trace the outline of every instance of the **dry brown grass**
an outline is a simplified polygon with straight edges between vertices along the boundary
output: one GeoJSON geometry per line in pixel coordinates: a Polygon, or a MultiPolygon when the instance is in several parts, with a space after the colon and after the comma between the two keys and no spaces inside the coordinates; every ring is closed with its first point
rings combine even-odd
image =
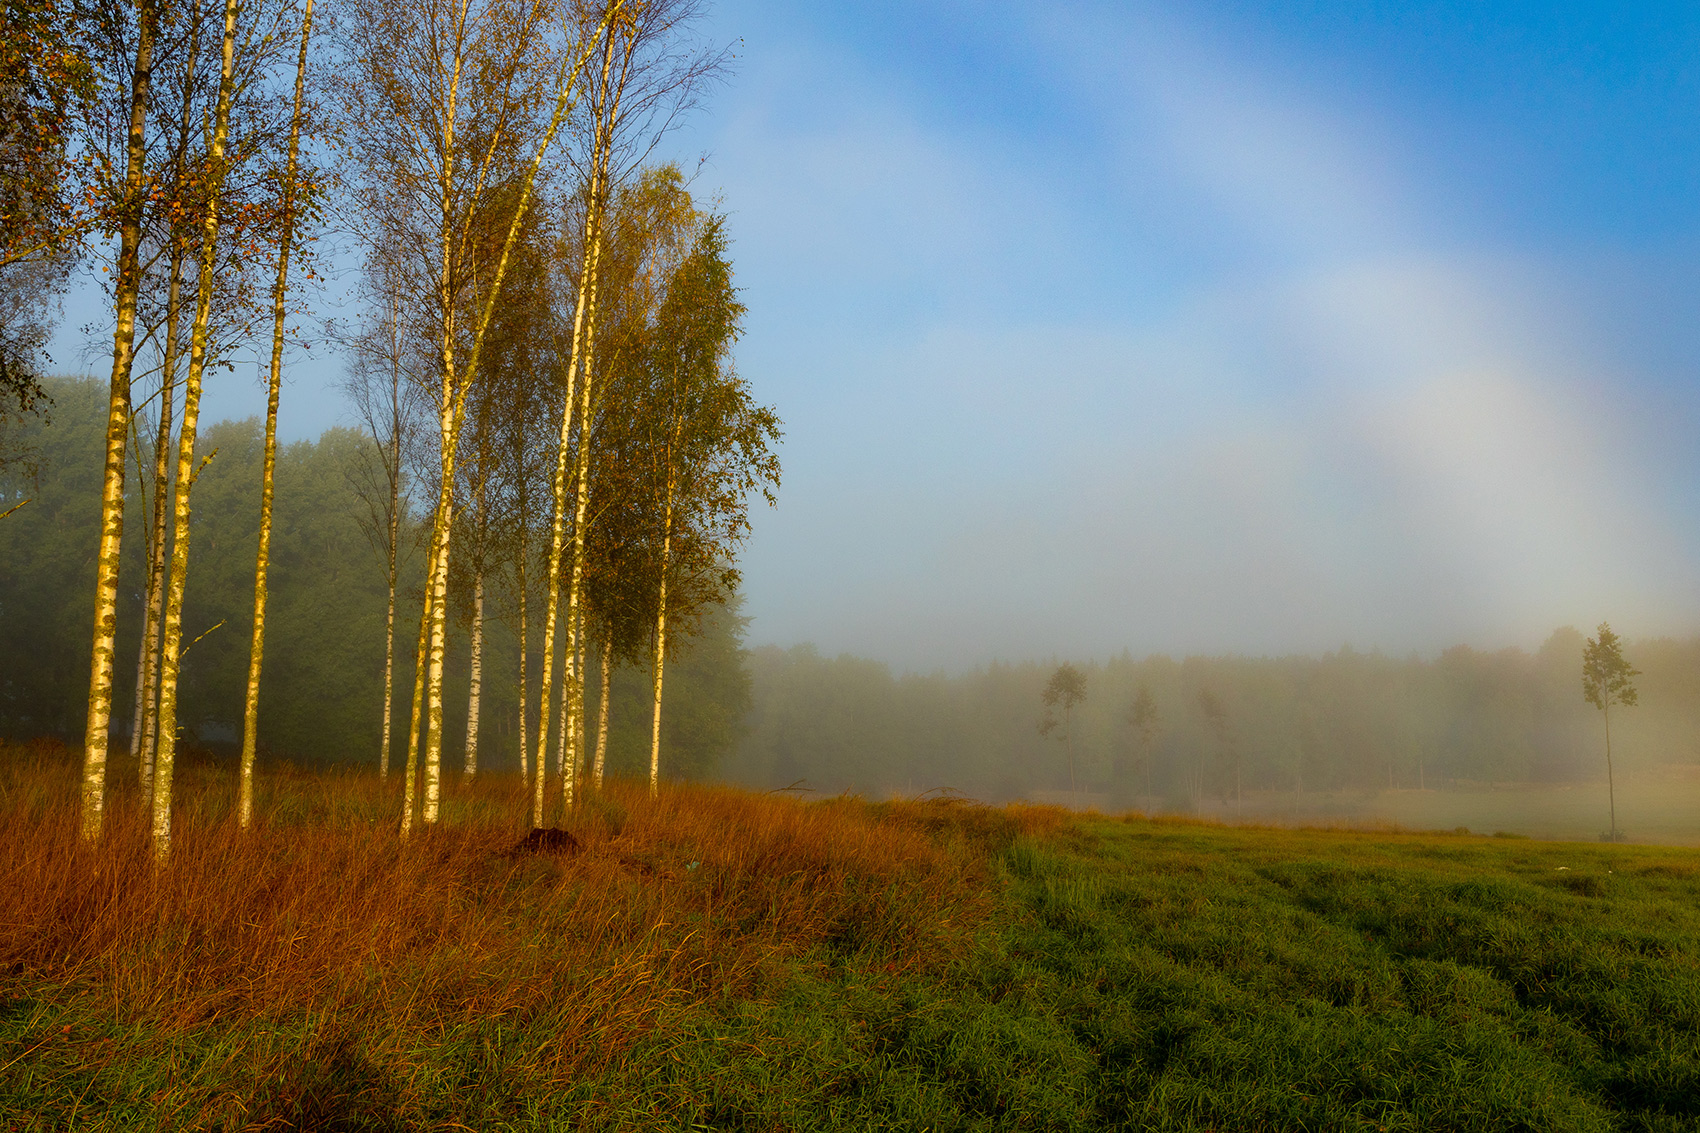
{"type": "MultiPolygon", "coordinates": [[[[176,829],[169,863],[155,867],[134,787],[114,789],[101,842],[86,847],[77,840],[77,764],[69,748],[0,744],[0,995],[16,1001],[72,998],[163,1040],[212,1028],[234,1036],[229,1061],[259,1060],[238,1078],[266,1079],[265,1060],[331,1059],[353,1044],[404,1082],[436,1043],[471,1041],[504,1043],[502,1073],[563,1085],[594,1071],[652,1029],[663,1010],[758,994],[786,963],[830,963],[847,955],[897,971],[941,963],[960,953],[989,910],[987,849],[1064,821],[1059,811],[996,810],[946,802],[868,804],[849,798],[812,803],[709,786],[670,786],[653,802],[642,789],[618,782],[561,821],[584,845],[576,856],[514,854],[527,806],[514,777],[491,777],[447,791],[443,822],[402,842],[394,828],[400,785],[368,775],[280,770],[266,775],[257,829],[243,835],[229,818],[232,772],[210,763],[180,767],[176,829]],[[313,1032],[309,1052],[275,1037],[305,1027],[313,1032]]],[[[225,1099],[245,1111],[253,1099],[225,1099]]]]}

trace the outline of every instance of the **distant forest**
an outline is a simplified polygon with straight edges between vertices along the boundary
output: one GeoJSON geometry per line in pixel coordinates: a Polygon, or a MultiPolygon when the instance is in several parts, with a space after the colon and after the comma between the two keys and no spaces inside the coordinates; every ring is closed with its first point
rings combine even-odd
{"type": "MultiPolygon", "coordinates": [[[[336,428],[279,450],[265,680],[259,732],[263,752],[302,762],[378,762],[387,584],[384,557],[361,528],[369,507],[356,489],[369,439],[350,429],[336,428]]],[[[86,707],[106,390],[95,380],[49,380],[50,419],[27,418],[4,439],[12,459],[0,475],[0,508],[30,500],[0,524],[0,735],[82,737],[86,707]]],[[[186,590],[180,724],[184,740],[214,751],[230,751],[240,738],[252,608],[262,436],[260,421],[251,418],[203,428],[198,451],[212,457],[194,488],[193,559],[186,590]]],[[[710,611],[670,665],[662,739],[662,773],[675,778],[709,775],[733,742],[749,706],[748,675],[740,659],[742,627],[735,602],[710,611]]],[[[518,771],[518,645],[512,626],[499,617],[487,620],[479,749],[483,768],[518,771]]],[[[139,502],[127,499],[113,730],[127,741],[134,708],[145,568],[139,502]]],[[[650,715],[648,673],[629,666],[615,670],[610,699],[610,762],[613,773],[636,775],[648,767],[650,715]]],[[[446,669],[445,729],[451,769],[458,769],[466,726],[469,680],[469,579],[451,575],[451,644],[446,669]]],[[[418,625],[427,524],[412,512],[404,530],[401,625],[418,625]]],[[[413,677],[411,648],[397,649],[396,709],[404,721],[413,677]]],[[[597,717],[597,681],[587,685],[588,719],[597,717]]]]}
{"type": "MultiPolygon", "coordinates": [[[[1072,718],[1076,789],[1120,806],[1188,811],[1233,797],[1236,778],[1243,793],[1446,787],[1482,781],[1558,782],[1605,778],[1601,718],[1581,697],[1583,633],[1560,628],[1533,654],[1515,648],[1490,653],[1458,646],[1431,660],[1343,650],[1320,658],[1121,658],[1080,665],[1087,694],[1072,718]],[[1129,718],[1142,687],[1156,710],[1146,742],[1129,718]]],[[[725,774],[749,785],[882,794],[950,789],[991,801],[1070,790],[1067,742],[1060,729],[1041,735],[1042,692],[1059,663],[995,664],[964,675],[895,675],[881,663],[799,647],[756,649],[751,656],[754,702],[746,734],[725,774]]],[[[1618,777],[1662,764],[1700,763],[1700,640],[1630,642],[1624,653],[1639,670],[1640,706],[1611,712],[1618,777]]]]}
{"type": "MultiPolygon", "coordinates": [[[[1577,781],[1604,777],[1600,718],[1581,698],[1582,632],[1565,627],[1534,653],[1454,648],[1432,660],[1344,650],[1319,658],[1122,658],[1080,664],[1086,695],[1071,719],[1077,789],[1118,803],[1184,810],[1242,792],[1444,787],[1463,781],[1577,781]],[[1145,741],[1128,716],[1141,687],[1156,710],[1145,741]]],[[[994,801],[1069,789],[1067,742],[1061,730],[1040,734],[1042,690],[1060,662],[991,665],[963,675],[897,675],[878,661],[822,655],[812,647],[745,649],[737,600],[705,617],[670,673],[662,768],[667,777],[724,777],[759,787],[908,795],[944,787],[994,801]]],[[[366,507],[356,489],[363,438],[335,428],[280,452],[271,623],[260,734],[265,752],[294,760],[375,763],[380,737],[385,564],[360,526],[366,507]]],[[[51,382],[51,423],[32,418],[6,439],[17,460],[0,476],[0,500],[31,502],[0,523],[0,733],[78,737],[85,712],[104,391],[95,381],[51,382]]],[[[261,436],[257,420],[218,423],[205,431],[201,451],[215,454],[195,490],[195,559],[187,590],[182,718],[185,738],[224,751],[238,738],[249,627],[261,436]]],[[[1642,704],[1613,712],[1619,772],[1700,760],[1700,640],[1629,642],[1642,704]]],[[[499,617],[488,628],[480,753],[486,769],[517,770],[517,638],[499,617]]],[[[615,671],[611,701],[611,768],[636,775],[647,766],[647,673],[628,666],[615,671]]],[[[141,522],[127,521],[115,728],[123,736],[132,713],[141,601],[141,522]]],[[[446,707],[450,770],[457,766],[467,707],[468,636],[463,619],[450,639],[446,707]]],[[[401,622],[417,621],[423,536],[413,515],[401,622]]],[[[411,651],[398,649],[397,711],[404,713],[411,682],[411,651]]],[[[463,578],[450,595],[451,615],[464,619],[470,605],[463,578]]],[[[596,714],[596,680],[590,680],[588,718],[596,714]]]]}

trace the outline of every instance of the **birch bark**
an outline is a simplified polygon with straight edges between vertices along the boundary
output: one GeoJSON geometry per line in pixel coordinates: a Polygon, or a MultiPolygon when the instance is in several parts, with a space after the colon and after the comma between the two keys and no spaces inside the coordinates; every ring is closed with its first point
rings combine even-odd
{"type": "MultiPolygon", "coordinates": [[[[534,822],[541,824],[543,789],[542,768],[546,754],[547,722],[549,715],[553,653],[558,611],[566,506],[567,469],[573,418],[575,383],[581,376],[584,385],[590,381],[589,348],[594,335],[594,310],[597,270],[600,258],[602,213],[606,192],[605,179],[613,121],[605,98],[594,119],[590,182],[587,188],[584,236],[573,329],[566,373],[561,425],[553,487],[554,510],[547,573],[541,684],[540,734],[537,751],[538,774],[533,809],[534,822]]],[[[606,90],[616,54],[611,33],[602,40],[601,90],[606,90]]],[[[588,431],[580,418],[581,451],[588,442],[588,431]]],[[[605,16],[605,28],[619,7],[614,5],[605,16]]],[[[566,675],[563,671],[563,699],[565,695],[566,675]]],[[[583,496],[581,479],[578,495],[583,496]]]]}
{"type": "Polygon", "coordinates": [[[163,610],[171,442],[176,385],[183,249],[175,237],[168,281],[166,335],[162,364],[160,417],[155,439],[154,508],[149,542],[149,569],[141,650],[142,670],[131,750],[137,761],[140,796],[145,806],[151,802],[157,726],[156,699],[159,671],[160,626],[163,610]]]}
{"type": "MultiPolygon", "coordinates": [[[[394,652],[394,629],[395,625],[399,520],[399,477],[391,474],[391,501],[388,518],[387,575],[387,601],[381,750],[380,755],[380,780],[386,780],[389,772],[391,748],[394,652]]],[[[393,436],[392,445],[399,451],[399,425],[393,436]]],[[[399,467],[397,456],[390,467],[399,467]]]]}
{"type": "Polygon", "coordinates": [[[97,556],[91,668],[80,805],[80,834],[85,841],[95,840],[102,828],[110,724],[117,595],[122,535],[125,452],[132,410],[130,384],[134,355],[135,316],[140,280],[139,254],[144,196],[145,131],[158,15],[155,0],[138,0],[138,35],[126,153],[125,186],[121,212],[115,302],[115,325],[101,507],[101,534],[97,556]]]}
{"type": "Polygon", "coordinates": [[[208,192],[202,235],[196,310],[191,332],[189,365],[185,380],[185,403],[179,438],[176,482],[173,496],[174,530],[162,632],[159,728],[152,805],[152,835],[156,860],[163,861],[169,856],[171,831],[171,795],[176,739],[176,704],[181,642],[181,623],[189,549],[190,493],[197,473],[193,463],[202,379],[205,365],[220,219],[219,203],[222,195],[232,93],[237,0],[226,0],[219,95],[207,158],[208,192]]]}
{"type": "Polygon", "coordinates": [[[473,614],[471,633],[470,679],[467,736],[464,760],[464,772],[469,778],[477,772],[477,752],[482,680],[482,650],[484,603],[484,581],[482,568],[475,572],[473,614]]]}
{"type": "Polygon", "coordinates": [[[652,740],[650,758],[650,798],[658,796],[663,679],[666,641],[667,596],[673,516],[675,477],[673,469],[673,452],[667,454],[666,488],[663,517],[663,539],[661,552],[656,625],[654,639],[652,694],[652,740]]]}
{"type": "Polygon", "coordinates": [[[519,713],[518,730],[520,766],[522,782],[529,782],[528,710],[529,706],[527,678],[528,668],[527,597],[524,563],[524,551],[522,547],[517,574],[518,580],[519,694],[519,713]]]}
{"type": "Polygon", "coordinates": [[[606,744],[608,731],[613,641],[613,630],[611,622],[605,631],[600,652],[600,673],[597,735],[591,786],[594,791],[601,792],[604,775],[606,744]]]}
{"type": "Polygon", "coordinates": [[[301,118],[303,113],[305,76],[312,25],[313,0],[305,0],[283,189],[283,225],[280,237],[277,273],[273,291],[273,325],[263,459],[260,519],[255,574],[253,623],[245,699],[238,810],[239,826],[245,830],[252,825],[254,764],[256,758],[259,691],[263,655],[277,439],[277,424],[287,303],[288,273],[294,229],[301,118]]]}

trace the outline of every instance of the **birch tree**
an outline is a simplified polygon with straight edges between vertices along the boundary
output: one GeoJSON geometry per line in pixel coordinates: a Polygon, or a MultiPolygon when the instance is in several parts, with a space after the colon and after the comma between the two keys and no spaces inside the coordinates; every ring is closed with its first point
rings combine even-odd
{"type": "Polygon", "coordinates": [[[670,281],[654,327],[650,370],[660,412],[649,413],[657,522],[656,593],[651,682],[651,741],[649,786],[652,798],[659,790],[663,684],[670,623],[685,622],[735,592],[739,581],[734,554],[749,533],[748,498],[757,492],[771,504],[781,471],[774,448],[781,434],[777,414],[755,402],[750,390],[731,365],[731,348],[739,333],[744,306],[736,299],[722,218],[704,219],[691,250],[670,281]]]}
{"type": "MultiPolygon", "coordinates": [[[[703,11],[697,0],[649,0],[623,8],[601,45],[600,57],[586,75],[586,92],[571,157],[580,175],[582,208],[570,340],[561,352],[566,364],[554,488],[554,508],[545,592],[540,720],[547,720],[568,518],[569,453],[573,452],[572,549],[565,588],[567,635],[560,691],[566,726],[582,737],[582,682],[578,664],[581,591],[584,579],[592,442],[592,403],[599,272],[608,206],[614,189],[639,167],[670,126],[724,70],[726,54],[694,43],[693,30],[703,11]],[[575,414],[579,423],[576,452],[572,449],[575,414]]],[[[548,729],[540,727],[533,809],[533,824],[542,823],[544,790],[542,770],[548,729]]],[[[615,7],[604,0],[576,0],[575,11],[581,24],[608,20],[615,7]]],[[[575,788],[576,759],[563,762],[562,800],[571,805],[575,788]]]]}
{"type": "Polygon", "coordinates": [[[1611,824],[1608,839],[1613,842],[1623,840],[1615,822],[1615,786],[1612,762],[1609,709],[1614,705],[1629,707],[1638,704],[1638,693],[1632,680],[1640,674],[1622,655],[1621,641],[1605,622],[1598,627],[1596,637],[1587,640],[1584,651],[1582,680],[1584,699],[1601,712],[1604,728],[1611,824]]]}
{"type": "Polygon", "coordinates": [[[171,829],[171,795],[176,739],[176,702],[181,639],[181,620],[189,554],[189,496],[195,474],[194,461],[201,385],[206,362],[219,234],[221,190],[228,171],[225,160],[234,87],[238,0],[225,0],[219,92],[208,148],[205,177],[207,194],[201,238],[200,269],[180,432],[173,500],[173,541],[163,614],[158,714],[159,726],[153,781],[152,836],[157,860],[169,856],[171,829]]]}
{"type": "Polygon", "coordinates": [[[252,824],[254,766],[256,755],[259,691],[264,643],[278,408],[282,371],[290,259],[298,221],[299,185],[299,154],[309,45],[312,31],[314,0],[304,0],[286,159],[281,188],[281,224],[278,242],[277,272],[273,290],[273,318],[260,509],[249,667],[246,687],[238,807],[239,825],[245,829],[252,824]]]}
{"type": "Polygon", "coordinates": [[[137,0],[134,12],[136,35],[129,87],[129,111],[121,181],[110,171],[101,179],[108,208],[104,222],[118,235],[115,281],[115,319],[94,603],[94,622],[81,795],[81,833],[84,840],[93,840],[101,830],[104,806],[106,761],[110,725],[114,642],[116,632],[119,561],[122,536],[126,446],[131,416],[130,382],[134,355],[135,312],[140,280],[139,256],[145,195],[146,128],[152,75],[154,38],[159,24],[157,0],[137,0]]]}
{"type": "Polygon", "coordinates": [[[395,635],[401,523],[405,506],[404,459],[417,435],[418,340],[406,314],[407,294],[393,258],[376,248],[370,250],[362,285],[369,321],[352,340],[352,364],[343,386],[370,444],[355,477],[354,489],[366,506],[359,524],[384,564],[387,589],[382,718],[379,760],[380,779],[387,779],[391,762],[395,635]]]}
{"type": "Polygon", "coordinates": [[[447,588],[457,452],[468,395],[477,378],[482,346],[537,173],[563,119],[570,110],[588,54],[604,33],[606,18],[589,36],[545,36],[552,10],[540,0],[489,0],[405,5],[363,0],[345,24],[349,62],[342,88],[350,146],[372,232],[403,246],[421,268],[430,264],[428,299],[437,322],[439,493],[432,519],[409,745],[409,791],[401,819],[404,834],[412,824],[414,768],[424,772],[423,820],[435,823],[440,797],[443,674],[447,588]],[[482,280],[475,275],[480,234],[505,227],[490,224],[490,208],[500,199],[512,210],[500,251],[482,280]],[[539,121],[551,85],[555,95],[552,114],[539,121]]]}

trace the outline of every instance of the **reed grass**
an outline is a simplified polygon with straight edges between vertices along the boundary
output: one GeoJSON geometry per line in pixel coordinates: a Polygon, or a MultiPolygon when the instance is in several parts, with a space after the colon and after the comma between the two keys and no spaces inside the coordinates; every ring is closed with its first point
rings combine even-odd
{"type": "Polygon", "coordinates": [[[7,1116],[36,1108],[17,1128],[53,1128],[81,1113],[124,1128],[210,1127],[423,1124],[517,1116],[536,1098],[561,1098],[614,1063],[666,1015],[753,996],[792,965],[853,955],[898,972],[938,969],[964,954],[993,905],[987,849],[1061,818],[936,803],[867,805],[850,798],[811,803],[708,786],[670,786],[652,801],[643,787],[619,782],[560,820],[583,847],[576,855],[514,853],[528,808],[524,787],[511,777],[486,778],[451,789],[438,825],[398,838],[399,789],[370,775],[276,769],[266,775],[256,828],[243,833],[232,822],[230,770],[207,762],[182,767],[170,860],[156,866],[135,792],[115,790],[98,845],[77,840],[76,769],[69,749],[38,743],[0,753],[0,1061],[7,1116]]]}

